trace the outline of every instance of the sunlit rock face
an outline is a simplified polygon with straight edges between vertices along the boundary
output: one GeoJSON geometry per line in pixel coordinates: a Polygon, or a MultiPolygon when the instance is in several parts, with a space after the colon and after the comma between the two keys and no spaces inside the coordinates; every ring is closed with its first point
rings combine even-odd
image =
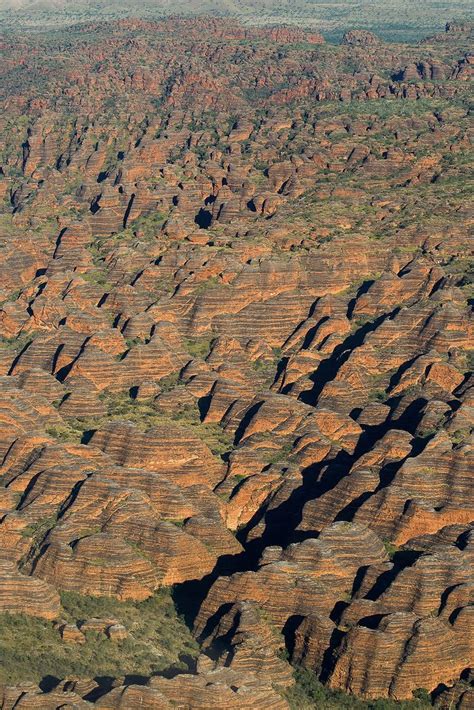
{"type": "Polygon", "coordinates": [[[259,708],[285,710],[306,701],[300,676],[361,699],[409,700],[422,688],[443,708],[471,708],[473,503],[472,270],[468,249],[472,216],[468,199],[470,150],[468,102],[472,67],[469,25],[457,23],[421,44],[391,44],[368,30],[351,30],[334,46],[316,33],[291,27],[253,28],[232,20],[196,18],[83,24],[65,32],[6,34],[3,39],[0,196],[0,647],[0,708],[55,708],[259,708]]]}

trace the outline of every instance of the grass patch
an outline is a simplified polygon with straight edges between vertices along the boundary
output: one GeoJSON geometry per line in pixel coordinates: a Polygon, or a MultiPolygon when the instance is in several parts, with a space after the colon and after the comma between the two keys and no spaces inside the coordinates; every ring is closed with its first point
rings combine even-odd
{"type": "Polygon", "coordinates": [[[271,465],[283,462],[287,462],[290,458],[292,454],[293,447],[293,443],[288,443],[283,445],[280,449],[268,452],[265,456],[265,460],[267,464],[271,465]]]}
{"type": "Polygon", "coordinates": [[[99,286],[101,286],[107,289],[112,289],[111,285],[108,281],[108,277],[107,273],[105,269],[93,269],[86,273],[81,274],[82,279],[87,282],[99,286]]]}
{"type": "Polygon", "coordinates": [[[70,592],[61,595],[65,618],[71,622],[80,622],[95,617],[116,619],[126,627],[129,633],[128,638],[120,641],[111,641],[103,634],[87,632],[86,643],[81,646],[64,642],[49,622],[23,615],[0,614],[0,684],[15,684],[26,681],[37,682],[49,675],[57,678],[78,677],[88,678],[100,676],[149,675],[173,666],[186,670],[187,666],[179,657],[198,655],[198,647],[185,624],[177,614],[169,590],[163,589],[142,603],[120,602],[114,599],[85,596],[70,592]]]}
{"type": "Polygon", "coordinates": [[[50,436],[60,442],[79,443],[81,440],[84,433],[88,428],[93,428],[87,426],[85,421],[81,424],[78,419],[73,425],[72,421],[69,425],[47,427],[45,431],[50,436]]]}
{"type": "Polygon", "coordinates": [[[387,396],[386,392],[383,390],[379,389],[373,391],[369,393],[368,398],[369,402],[380,403],[384,402],[386,400],[387,396]]]}
{"type": "Polygon", "coordinates": [[[196,287],[193,292],[195,296],[197,296],[207,291],[215,288],[221,284],[221,282],[217,276],[213,276],[208,279],[199,283],[196,287]]]}
{"type": "Polygon", "coordinates": [[[190,354],[193,358],[204,359],[208,356],[211,350],[213,341],[215,340],[214,336],[209,337],[202,337],[190,338],[185,340],[185,345],[186,349],[190,354]]]}
{"type": "Polygon", "coordinates": [[[393,559],[394,555],[398,552],[398,548],[395,544],[388,540],[384,539],[383,542],[386,551],[391,561],[393,559]]]}
{"type": "Polygon", "coordinates": [[[175,372],[160,379],[158,383],[161,392],[163,393],[168,392],[174,389],[178,385],[180,378],[179,372],[175,372]]]}
{"type": "Polygon", "coordinates": [[[132,233],[139,233],[142,240],[149,242],[153,241],[159,234],[167,218],[165,213],[158,210],[139,217],[127,226],[132,233]]]}
{"type": "Polygon", "coordinates": [[[37,522],[29,525],[24,528],[21,533],[22,537],[26,537],[31,538],[35,541],[38,541],[44,538],[45,534],[56,525],[57,521],[57,516],[52,515],[37,522]]]}
{"type": "MultiPolygon", "coordinates": [[[[132,400],[127,393],[102,393],[101,398],[107,405],[107,415],[100,420],[78,422],[77,426],[82,426],[82,430],[97,429],[109,421],[120,420],[128,421],[145,431],[157,426],[177,424],[185,428],[189,429],[208,445],[213,454],[221,456],[232,448],[233,439],[216,424],[205,424],[201,422],[197,407],[184,403],[171,413],[162,413],[154,407],[152,400],[132,400]]],[[[174,377],[170,376],[170,389],[174,387],[174,377]]]]}
{"type": "Polygon", "coordinates": [[[21,351],[35,339],[36,333],[31,332],[24,336],[10,337],[0,336],[0,349],[6,349],[19,352],[21,351]]]}
{"type": "Polygon", "coordinates": [[[431,707],[428,693],[422,689],[415,691],[413,700],[407,701],[397,701],[385,699],[363,700],[342,692],[328,689],[318,681],[315,674],[305,668],[296,668],[294,675],[297,684],[285,692],[285,696],[289,703],[291,710],[425,710],[431,707]]]}

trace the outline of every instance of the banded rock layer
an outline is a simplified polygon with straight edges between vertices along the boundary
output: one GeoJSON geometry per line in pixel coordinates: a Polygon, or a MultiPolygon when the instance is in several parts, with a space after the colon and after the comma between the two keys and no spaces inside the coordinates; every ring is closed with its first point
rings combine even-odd
{"type": "Polygon", "coordinates": [[[34,664],[13,684],[0,675],[0,705],[5,708],[101,707],[288,708],[299,702],[291,665],[304,667],[312,680],[363,699],[410,700],[421,687],[439,707],[469,708],[472,663],[472,459],[472,277],[468,167],[471,157],[469,28],[452,29],[419,45],[391,45],[364,31],[347,32],[342,45],[332,46],[304,30],[244,28],[229,20],[179,20],[150,23],[134,21],[72,27],[67,38],[40,33],[3,39],[6,97],[1,118],[0,191],[0,621],[21,630],[26,616],[40,639],[34,664]],[[64,660],[81,648],[81,670],[47,683],[41,633],[64,660]],[[172,587],[174,602],[195,634],[186,638],[173,606],[159,621],[139,625],[172,587]],[[121,614],[85,613],[110,604],[121,614]],[[170,618],[176,633],[166,635],[170,618]]]}

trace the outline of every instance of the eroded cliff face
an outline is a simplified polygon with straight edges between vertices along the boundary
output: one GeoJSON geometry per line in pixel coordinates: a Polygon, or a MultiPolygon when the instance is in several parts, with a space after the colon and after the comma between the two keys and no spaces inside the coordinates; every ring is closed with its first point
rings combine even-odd
{"type": "Polygon", "coordinates": [[[6,97],[2,119],[0,310],[0,618],[11,634],[1,647],[7,661],[0,698],[3,708],[170,708],[287,708],[295,705],[291,663],[306,668],[329,687],[366,699],[408,700],[423,687],[441,707],[470,708],[469,670],[472,666],[472,520],[472,274],[468,169],[471,131],[467,106],[472,65],[466,26],[416,46],[385,44],[368,32],[353,31],[337,47],[301,30],[244,28],[233,22],[196,20],[149,23],[134,21],[76,29],[59,39],[41,35],[3,42],[6,97]],[[38,658],[46,641],[61,657],[80,646],[85,660],[76,671],[53,672],[44,660],[11,679],[12,646],[29,618],[36,629],[38,658]],[[169,587],[196,640],[169,609],[159,627],[153,606],[169,587]],[[160,633],[170,625],[179,628],[171,649],[160,648],[160,633]],[[54,683],[35,685],[44,675],[56,675],[54,683]],[[115,666],[96,665],[113,653],[115,666]],[[136,665],[119,665],[127,654],[136,665]]]}

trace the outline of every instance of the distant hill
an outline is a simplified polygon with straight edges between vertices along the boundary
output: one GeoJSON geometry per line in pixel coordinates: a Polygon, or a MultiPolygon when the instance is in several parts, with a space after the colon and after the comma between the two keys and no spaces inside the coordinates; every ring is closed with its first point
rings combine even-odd
{"type": "Polygon", "coordinates": [[[394,0],[390,4],[383,0],[335,0],[331,2],[319,0],[87,0],[0,0],[0,21],[5,28],[38,25],[58,26],[78,22],[135,16],[146,18],[174,14],[211,14],[237,17],[243,22],[249,24],[296,24],[322,31],[328,39],[339,39],[344,31],[352,28],[367,29],[378,33],[386,40],[413,41],[440,30],[447,21],[457,18],[469,19],[474,17],[474,8],[471,0],[447,0],[443,4],[436,0],[425,0],[419,4],[409,0],[394,0]]]}

